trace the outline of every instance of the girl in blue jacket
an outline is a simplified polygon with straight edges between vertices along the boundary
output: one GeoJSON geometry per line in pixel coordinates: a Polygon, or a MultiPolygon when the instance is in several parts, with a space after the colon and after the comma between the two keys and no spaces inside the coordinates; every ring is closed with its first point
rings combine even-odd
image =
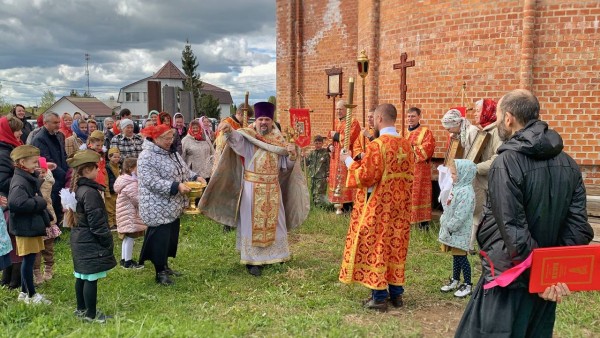
{"type": "Polygon", "coordinates": [[[460,298],[466,297],[471,294],[472,285],[471,276],[471,267],[467,257],[467,251],[469,250],[471,230],[475,205],[475,192],[472,184],[476,174],[476,166],[471,160],[456,160],[448,165],[452,176],[453,184],[446,206],[440,220],[441,225],[439,235],[439,240],[442,244],[442,250],[453,254],[453,275],[449,282],[440,288],[442,292],[449,292],[458,289],[453,295],[460,298]],[[460,285],[460,273],[463,272],[464,283],[460,285]]]}

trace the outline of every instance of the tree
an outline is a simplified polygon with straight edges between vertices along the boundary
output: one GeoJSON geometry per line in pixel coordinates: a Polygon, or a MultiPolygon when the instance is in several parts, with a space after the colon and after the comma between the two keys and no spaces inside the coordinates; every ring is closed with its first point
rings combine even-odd
{"type": "Polygon", "coordinates": [[[230,106],[230,115],[235,115],[235,114],[237,110],[237,107],[233,102],[230,106]]]}
{"type": "Polygon", "coordinates": [[[202,93],[199,100],[200,106],[198,110],[197,110],[199,115],[204,115],[208,117],[219,119],[221,110],[219,100],[210,94],[202,93]]]}
{"type": "Polygon", "coordinates": [[[76,89],[72,89],[70,92],[69,96],[72,97],[80,97],[80,96],[77,90],[76,89]]]}
{"type": "Polygon", "coordinates": [[[269,102],[276,106],[276,98],[275,96],[271,96],[268,98],[268,102],[269,102]]]}
{"type": "Polygon", "coordinates": [[[41,112],[44,112],[48,109],[55,103],[56,99],[54,93],[50,90],[45,90],[41,98],[41,100],[39,108],[41,112]]]}
{"type": "Polygon", "coordinates": [[[202,111],[200,102],[201,100],[201,93],[202,83],[199,76],[196,71],[198,65],[197,60],[191,48],[189,41],[186,41],[186,44],[182,53],[182,67],[187,78],[184,82],[184,90],[192,93],[194,99],[196,111],[198,112],[202,111]]]}

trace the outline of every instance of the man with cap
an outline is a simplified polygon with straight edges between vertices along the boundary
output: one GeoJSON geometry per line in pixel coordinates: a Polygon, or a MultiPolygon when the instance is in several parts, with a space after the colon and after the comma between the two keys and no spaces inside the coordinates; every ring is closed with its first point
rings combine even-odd
{"type": "Polygon", "coordinates": [[[116,147],[119,149],[121,156],[121,161],[129,157],[137,158],[142,151],[143,138],[139,135],[134,133],[134,124],[132,120],[128,119],[120,120],[120,125],[121,133],[113,137],[111,141],[110,147],[116,147]]]}
{"type": "Polygon", "coordinates": [[[308,174],[311,179],[311,192],[314,205],[323,205],[326,203],[327,185],[327,180],[329,173],[330,155],[328,150],[323,147],[324,138],[318,134],[314,139],[314,149],[306,158],[306,165],[308,169],[308,174]]]}
{"type": "Polygon", "coordinates": [[[298,153],[295,145],[288,143],[273,124],[275,106],[268,102],[259,102],[254,105],[256,121],[247,128],[234,130],[230,124],[223,122],[218,126],[227,143],[219,163],[200,201],[199,207],[205,215],[221,223],[237,228],[237,248],[241,254],[241,264],[245,264],[249,273],[260,277],[263,265],[287,261],[291,258],[287,236],[288,230],[297,226],[307,217],[310,205],[306,182],[299,163],[295,161],[298,153]]]}

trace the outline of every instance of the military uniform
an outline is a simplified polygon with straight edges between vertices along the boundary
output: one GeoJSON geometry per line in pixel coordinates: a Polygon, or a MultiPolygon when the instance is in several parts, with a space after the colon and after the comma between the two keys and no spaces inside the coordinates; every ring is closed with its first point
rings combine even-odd
{"type": "Polygon", "coordinates": [[[311,152],[308,156],[306,162],[308,169],[308,174],[311,179],[311,187],[313,203],[316,205],[321,205],[326,204],[327,184],[329,173],[330,153],[325,147],[311,152]]]}

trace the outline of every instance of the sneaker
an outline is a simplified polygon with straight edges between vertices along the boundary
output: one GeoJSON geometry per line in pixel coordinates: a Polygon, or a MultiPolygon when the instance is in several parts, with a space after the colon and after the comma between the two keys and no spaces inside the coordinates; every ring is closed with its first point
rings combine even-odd
{"type": "Polygon", "coordinates": [[[102,324],[106,323],[107,320],[112,318],[112,316],[105,315],[105,314],[97,310],[96,315],[93,319],[84,315],[83,319],[88,322],[93,323],[98,323],[102,324]]]}
{"type": "Polygon", "coordinates": [[[77,309],[74,311],[74,315],[78,318],[82,318],[82,320],[85,316],[87,311],[85,309],[81,310],[77,309]]]}
{"type": "Polygon", "coordinates": [[[472,285],[470,284],[463,284],[465,283],[461,284],[459,288],[454,294],[455,297],[462,298],[466,297],[472,293],[472,285]]]}
{"type": "Polygon", "coordinates": [[[130,261],[125,261],[121,263],[121,266],[126,269],[134,269],[136,270],[145,268],[144,267],[144,265],[140,265],[134,260],[128,260],[130,261]]]}
{"type": "Polygon", "coordinates": [[[37,293],[32,297],[30,297],[25,300],[25,303],[28,304],[39,304],[50,305],[51,303],[51,301],[46,298],[45,297],[45,296],[39,293],[37,293]]]}
{"type": "Polygon", "coordinates": [[[28,302],[28,298],[29,298],[27,293],[23,292],[20,292],[17,299],[19,301],[26,302],[26,303],[28,302]]]}
{"type": "Polygon", "coordinates": [[[458,288],[459,286],[459,282],[458,280],[450,279],[448,283],[440,288],[440,291],[443,292],[449,292],[454,290],[458,288]]]}

